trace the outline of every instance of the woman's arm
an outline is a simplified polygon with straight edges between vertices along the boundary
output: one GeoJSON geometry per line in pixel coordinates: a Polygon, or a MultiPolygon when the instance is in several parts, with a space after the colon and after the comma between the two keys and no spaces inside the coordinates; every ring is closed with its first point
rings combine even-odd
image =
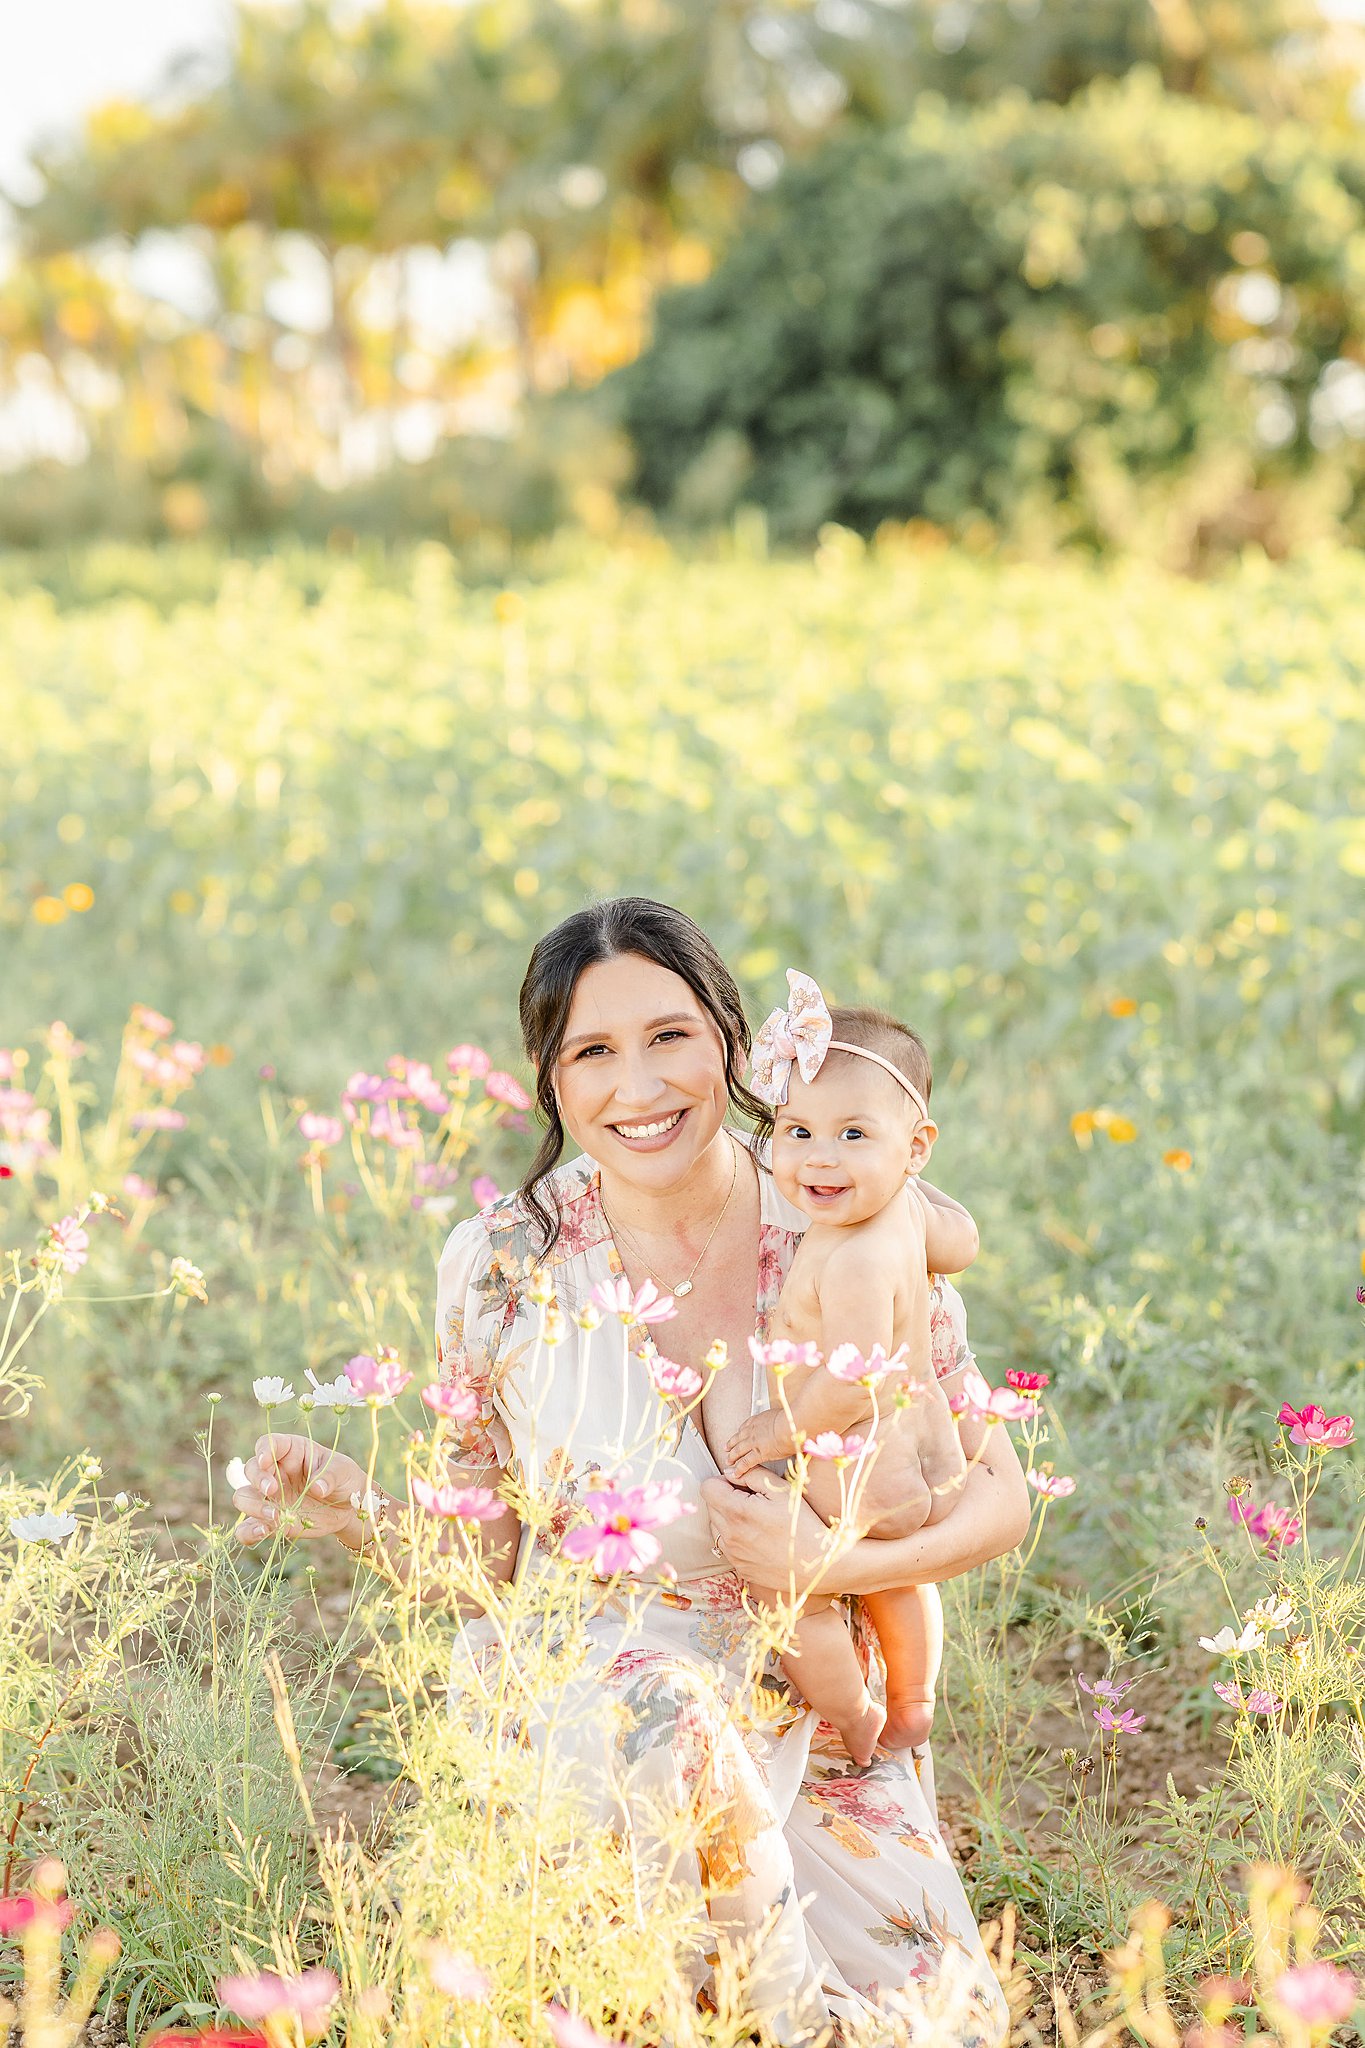
{"type": "Polygon", "coordinates": [[[815,1589],[829,1595],[866,1594],[953,1578],[1018,1546],[1029,1523],[1029,1496],[1018,1456],[1002,1425],[963,1419],[963,1446],[969,1458],[979,1449],[981,1455],[966,1476],[959,1501],[942,1521],[903,1538],[879,1538],[833,1533],[793,1491],[776,1481],[759,1493],[716,1479],[702,1483],[715,1543],[743,1579],[797,1596],[815,1589]]]}

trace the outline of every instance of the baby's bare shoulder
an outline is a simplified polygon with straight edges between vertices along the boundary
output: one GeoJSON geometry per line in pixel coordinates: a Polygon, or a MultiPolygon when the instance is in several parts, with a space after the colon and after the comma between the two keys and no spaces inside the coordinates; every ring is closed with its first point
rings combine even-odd
{"type": "Polygon", "coordinates": [[[893,1282],[893,1271],[888,1262],[888,1241],[877,1228],[880,1218],[842,1230],[826,1249],[820,1269],[821,1285],[875,1284],[889,1290],[893,1282]]]}

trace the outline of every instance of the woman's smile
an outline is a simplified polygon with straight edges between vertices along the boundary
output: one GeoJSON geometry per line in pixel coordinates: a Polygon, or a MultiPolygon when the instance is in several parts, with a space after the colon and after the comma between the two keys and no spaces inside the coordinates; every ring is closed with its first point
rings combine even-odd
{"type": "Polygon", "coordinates": [[[663,1150],[673,1141],[691,1112],[689,1108],[682,1108],[648,1121],[619,1121],[606,1126],[616,1138],[634,1152],[663,1150]]]}

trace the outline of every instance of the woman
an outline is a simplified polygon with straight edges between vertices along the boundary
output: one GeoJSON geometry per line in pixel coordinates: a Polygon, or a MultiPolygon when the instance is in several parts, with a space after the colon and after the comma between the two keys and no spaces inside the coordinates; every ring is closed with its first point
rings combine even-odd
{"type": "MultiPolygon", "coordinates": [[[[947,1959],[978,1982],[956,2037],[979,2048],[1000,2035],[1004,2012],[916,1761],[889,1754],[858,1770],[797,1698],[771,1725],[742,1736],[727,1708],[726,1676],[739,1676],[751,1627],[739,1601],[740,1581],[851,1594],[954,1576],[1015,1545],[1028,1523],[1027,1489],[1004,1431],[991,1434],[951,1517],[906,1539],[832,1539],[808,1507],[728,1484],[716,1456],[763,1393],[747,1347],[774,1304],[806,1219],[784,1205],[752,1151],[725,1123],[729,1108],[754,1109],[740,1077],[750,1040],[735,982],[705,935],[679,911],[629,897],[569,917],[535,947],[521,995],[521,1023],[547,1133],[520,1192],[454,1229],[439,1263],[437,1329],[444,1378],[479,1397],[453,1476],[488,1482],[497,1466],[551,1474],[569,1504],[656,1426],[660,1403],[643,1357],[624,1375],[621,1329],[610,1319],[579,1348],[576,1371],[534,1343],[541,1312],[524,1291],[528,1265],[546,1268],[565,1310],[583,1309],[596,1285],[624,1276],[633,1292],[649,1282],[675,1298],[666,1344],[671,1359],[697,1368],[718,1337],[730,1358],[649,1476],[676,1480],[692,1513],[655,1532],[664,1546],[655,1570],[671,1587],[629,1631],[609,1612],[592,1623],[595,1714],[556,1735],[605,1823],[624,1810],[643,1831],[661,1796],[691,1815],[701,1896],[714,1929],[755,1944],[748,1989],[753,2009],[778,2041],[801,2042],[836,2018],[866,2020],[905,1980],[933,1978],[947,1959]],[[583,1156],[560,1165],[566,1134],[583,1156]]],[[[280,1435],[261,1438],[236,1498],[245,1542],[261,1541],[306,1491],[310,1534],[332,1533],[357,1550],[369,1535],[350,1504],[365,1483],[354,1461],[280,1435]]],[[[941,1392],[924,1403],[922,1464],[929,1483],[961,1453],[941,1392]]],[[[970,1362],[959,1298],[943,1287],[933,1339],[941,1372],[970,1362]]],[[[483,1529],[490,1571],[506,1580],[517,1563],[519,1526],[511,1512],[483,1529]]]]}

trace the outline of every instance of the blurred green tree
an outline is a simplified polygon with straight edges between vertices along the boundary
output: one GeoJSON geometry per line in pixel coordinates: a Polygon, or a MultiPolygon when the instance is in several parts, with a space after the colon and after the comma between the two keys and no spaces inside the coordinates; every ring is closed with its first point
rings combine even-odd
{"type": "Polygon", "coordinates": [[[1365,218],[1360,150],[1331,147],[1301,123],[1267,128],[1250,115],[1172,95],[1150,71],[1097,83],[1063,107],[1007,96],[979,110],[927,98],[900,135],[837,141],[761,201],[725,262],[706,283],[660,300],[653,346],[618,378],[645,499],[686,517],[718,518],[742,500],[762,505],[781,534],[804,537],[829,520],[862,530],[914,516],[960,532],[990,528],[1105,544],[1142,538],[1181,562],[1251,534],[1282,545],[1286,519],[1350,514],[1360,497],[1365,412],[1365,218]],[[1313,492],[1290,488],[1312,471],[1313,492]]]}

